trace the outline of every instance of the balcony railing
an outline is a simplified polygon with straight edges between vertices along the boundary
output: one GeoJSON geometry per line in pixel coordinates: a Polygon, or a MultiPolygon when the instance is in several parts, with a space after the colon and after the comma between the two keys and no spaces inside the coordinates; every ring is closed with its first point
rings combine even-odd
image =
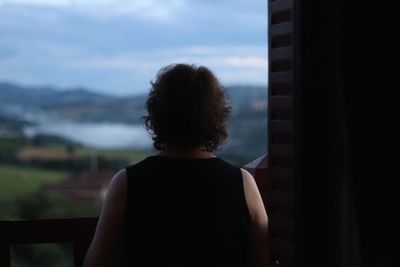
{"type": "Polygon", "coordinates": [[[73,245],[74,259],[74,266],[78,267],[82,266],[84,257],[89,246],[94,233],[98,218],[71,218],[67,219],[54,219],[32,220],[4,221],[0,221],[0,266],[5,267],[11,267],[11,247],[14,245],[29,244],[52,243],[69,243],[73,245]]]}
{"type": "MultiPolygon", "coordinates": [[[[74,267],[81,267],[83,264],[83,260],[94,234],[98,218],[70,218],[66,219],[52,219],[30,220],[18,220],[0,221],[0,267],[11,267],[11,247],[15,245],[28,244],[59,243],[68,243],[73,245],[74,267]]],[[[266,155],[248,164],[244,167],[253,174],[255,178],[270,216],[270,234],[271,238],[270,251],[270,258],[274,266],[282,266],[278,264],[289,260],[294,256],[287,253],[291,251],[290,247],[282,246],[281,243],[288,244],[287,240],[283,242],[280,237],[285,236],[291,232],[291,226],[282,228],[274,222],[279,210],[271,211],[271,204],[275,205],[278,207],[287,202],[271,198],[271,182],[267,177],[267,157],[266,155]],[[284,260],[279,259],[284,258],[284,260]]]]}

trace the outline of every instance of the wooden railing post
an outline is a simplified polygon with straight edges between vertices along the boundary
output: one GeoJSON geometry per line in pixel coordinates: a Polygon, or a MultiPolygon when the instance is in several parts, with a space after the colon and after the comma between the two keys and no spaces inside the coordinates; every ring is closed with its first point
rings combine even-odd
{"type": "Polygon", "coordinates": [[[86,243],[86,242],[83,244],[76,242],[78,243],[74,243],[73,250],[74,248],[74,267],[82,267],[83,265],[84,258],[88,249],[88,246],[91,245],[86,243]]]}
{"type": "Polygon", "coordinates": [[[11,263],[11,246],[15,245],[26,244],[60,243],[72,243],[74,247],[74,267],[81,267],[83,263],[83,260],[94,234],[98,218],[70,218],[66,219],[53,219],[31,220],[0,221],[0,267],[10,267],[11,263]]]}
{"type": "Polygon", "coordinates": [[[11,267],[11,251],[10,244],[3,240],[2,241],[0,236],[0,266],[5,267],[11,267]]]}

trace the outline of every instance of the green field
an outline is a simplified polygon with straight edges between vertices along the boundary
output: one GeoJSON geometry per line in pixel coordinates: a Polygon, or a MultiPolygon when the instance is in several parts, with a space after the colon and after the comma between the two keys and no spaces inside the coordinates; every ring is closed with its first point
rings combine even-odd
{"type": "Polygon", "coordinates": [[[132,164],[144,159],[146,157],[152,154],[152,150],[131,150],[125,149],[127,150],[119,149],[121,150],[115,149],[93,149],[81,147],[76,149],[76,155],[80,156],[81,157],[88,156],[92,156],[95,154],[100,157],[111,158],[124,158],[126,159],[132,164]]]}
{"type": "Polygon", "coordinates": [[[21,196],[31,192],[37,191],[42,185],[53,182],[59,181],[65,177],[65,173],[61,171],[56,171],[48,170],[26,167],[7,165],[0,164],[0,202],[7,201],[12,201],[21,196]]]}

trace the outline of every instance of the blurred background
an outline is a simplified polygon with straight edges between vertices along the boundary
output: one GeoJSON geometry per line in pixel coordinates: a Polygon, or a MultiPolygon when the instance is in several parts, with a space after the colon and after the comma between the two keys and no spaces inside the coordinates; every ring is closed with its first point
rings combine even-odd
{"type": "MultiPolygon", "coordinates": [[[[144,103],[152,80],[160,68],[170,63],[190,63],[207,66],[217,75],[227,90],[235,114],[230,122],[230,135],[225,145],[216,154],[237,165],[243,165],[266,153],[267,116],[267,0],[223,0],[219,1],[199,0],[0,0],[0,219],[23,219],[92,216],[97,216],[110,179],[116,171],[138,161],[155,152],[150,139],[143,126],[141,118],[145,114],[144,103]]],[[[32,246],[16,246],[13,250],[13,266],[72,266],[71,253],[68,245],[36,245],[32,246]]]]}

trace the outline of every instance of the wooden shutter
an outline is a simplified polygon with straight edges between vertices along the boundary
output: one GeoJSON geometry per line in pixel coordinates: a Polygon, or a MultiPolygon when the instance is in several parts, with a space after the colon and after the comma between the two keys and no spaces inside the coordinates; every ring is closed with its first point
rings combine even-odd
{"type": "Polygon", "coordinates": [[[269,188],[266,198],[270,221],[270,254],[275,266],[393,266],[395,255],[392,218],[394,193],[389,193],[391,189],[397,189],[389,178],[397,177],[389,172],[389,167],[399,168],[389,160],[398,159],[387,152],[396,138],[389,138],[382,129],[398,119],[389,108],[395,106],[388,103],[398,82],[398,73],[394,53],[399,50],[393,34],[396,30],[396,16],[388,13],[397,11],[392,4],[380,5],[374,2],[337,0],[316,1],[296,0],[269,0],[269,95],[268,180],[269,188]]]}
{"type": "Polygon", "coordinates": [[[269,84],[268,143],[268,174],[269,188],[266,198],[270,226],[269,233],[270,246],[269,253],[273,266],[294,266],[294,144],[294,103],[293,38],[293,31],[294,27],[293,20],[293,0],[269,0],[269,84]]]}

